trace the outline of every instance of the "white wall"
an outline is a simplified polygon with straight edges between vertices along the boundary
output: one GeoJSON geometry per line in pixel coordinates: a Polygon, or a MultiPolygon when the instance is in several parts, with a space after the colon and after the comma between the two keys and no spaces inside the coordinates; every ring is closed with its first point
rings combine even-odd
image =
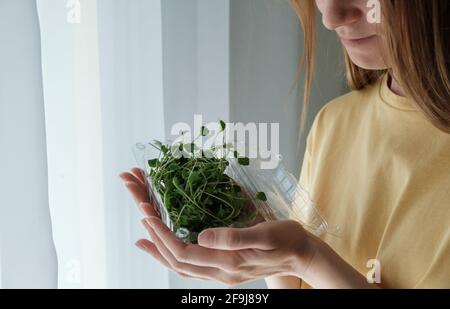
{"type": "MultiPolygon", "coordinates": [[[[290,94],[291,88],[295,80],[300,57],[303,51],[303,34],[297,18],[286,0],[231,0],[231,51],[230,56],[231,70],[230,83],[231,105],[231,118],[233,122],[280,122],[280,150],[287,168],[298,176],[303,158],[305,138],[299,156],[296,155],[299,122],[302,103],[303,91],[302,81],[290,94]]],[[[318,110],[330,100],[342,94],[343,86],[343,66],[340,46],[331,32],[325,30],[318,19],[318,50],[316,74],[306,132],[307,133],[318,110]]]]}
{"type": "Polygon", "coordinates": [[[166,134],[170,135],[171,125],[177,122],[186,122],[193,125],[193,117],[195,113],[204,115],[204,122],[211,122],[220,119],[229,121],[229,0],[172,0],[162,1],[163,19],[164,98],[165,110],[166,134]]]}
{"type": "MultiPolygon", "coordinates": [[[[166,129],[166,135],[170,136],[171,126],[177,122],[184,122],[189,124],[193,127],[194,114],[202,114],[204,123],[215,122],[220,119],[229,122],[229,21],[229,0],[171,0],[169,1],[162,1],[163,31],[164,104],[166,129]]],[[[223,287],[222,285],[194,280],[185,280],[171,273],[170,282],[170,288],[208,288],[223,287]]]]}

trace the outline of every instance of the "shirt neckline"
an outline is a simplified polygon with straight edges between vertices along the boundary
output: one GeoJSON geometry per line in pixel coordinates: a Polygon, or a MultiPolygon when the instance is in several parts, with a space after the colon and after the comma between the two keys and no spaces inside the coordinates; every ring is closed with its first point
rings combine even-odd
{"type": "Polygon", "coordinates": [[[381,100],[386,104],[394,108],[405,111],[413,111],[417,112],[417,108],[415,106],[414,102],[409,98],[398,95],[391,90],[388,84],[389,80],[389,74],[385,74],[381,79],[380,92],[381,100]]]}

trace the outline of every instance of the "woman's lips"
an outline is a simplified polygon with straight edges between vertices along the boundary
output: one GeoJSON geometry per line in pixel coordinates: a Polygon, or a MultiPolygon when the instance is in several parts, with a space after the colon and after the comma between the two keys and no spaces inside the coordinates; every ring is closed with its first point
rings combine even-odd
{"type": "Polygon", "coordinates": [[[342,42],[345,46],[353,47],[357,47],[373,42],[373,41],[376,37],[376,35],[373,35],[369,36],[361,38],[348,38],[340,37],[340,38],[342,42]]]}

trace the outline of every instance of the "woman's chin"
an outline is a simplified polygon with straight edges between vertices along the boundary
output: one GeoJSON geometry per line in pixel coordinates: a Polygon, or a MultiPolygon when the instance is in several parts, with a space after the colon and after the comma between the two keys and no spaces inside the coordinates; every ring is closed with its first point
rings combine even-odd
{"type": "Polygon", "coordinates": [[[349,56],[352,62],[352,63],[361,68],[367,70],[383,70],[388,68],[385,63],[380,56],[373,56],[366,53],[350,53],[349,51],[349,56]]]}

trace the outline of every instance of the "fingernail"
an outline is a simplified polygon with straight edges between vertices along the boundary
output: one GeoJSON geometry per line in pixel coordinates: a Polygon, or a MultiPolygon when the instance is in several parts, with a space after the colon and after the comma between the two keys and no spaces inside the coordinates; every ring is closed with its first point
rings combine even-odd
{"type": "Polygon", "coordinates": [[[146,208],[150,206],[151,208],[151,205],[145,202],[141,202],[140,204],[139,202],[139,207],[141,211],[145,216],[146,213],[146,208]]]}
{"type": "Polygon", "coordinates": [[[139,242],[141,241],[137,241],[135,244],[135,246],[139,247],[138,248],[143,250],[144,248],[144,246],[139,242]]]}
{"type": "Polygon", "coordinates": [[[139,205],[139,209],[140,207],[141,211],[145,209],[146,204],[144,202],[140,202],[139,205]]]}
{"type": "Polygon", "coordinates": [[[213,245],[214,243],[214,233],[210,231],[207,231],[203,232],[199,235],[198,240],[199,245],[208,247],[213,245]]]}

